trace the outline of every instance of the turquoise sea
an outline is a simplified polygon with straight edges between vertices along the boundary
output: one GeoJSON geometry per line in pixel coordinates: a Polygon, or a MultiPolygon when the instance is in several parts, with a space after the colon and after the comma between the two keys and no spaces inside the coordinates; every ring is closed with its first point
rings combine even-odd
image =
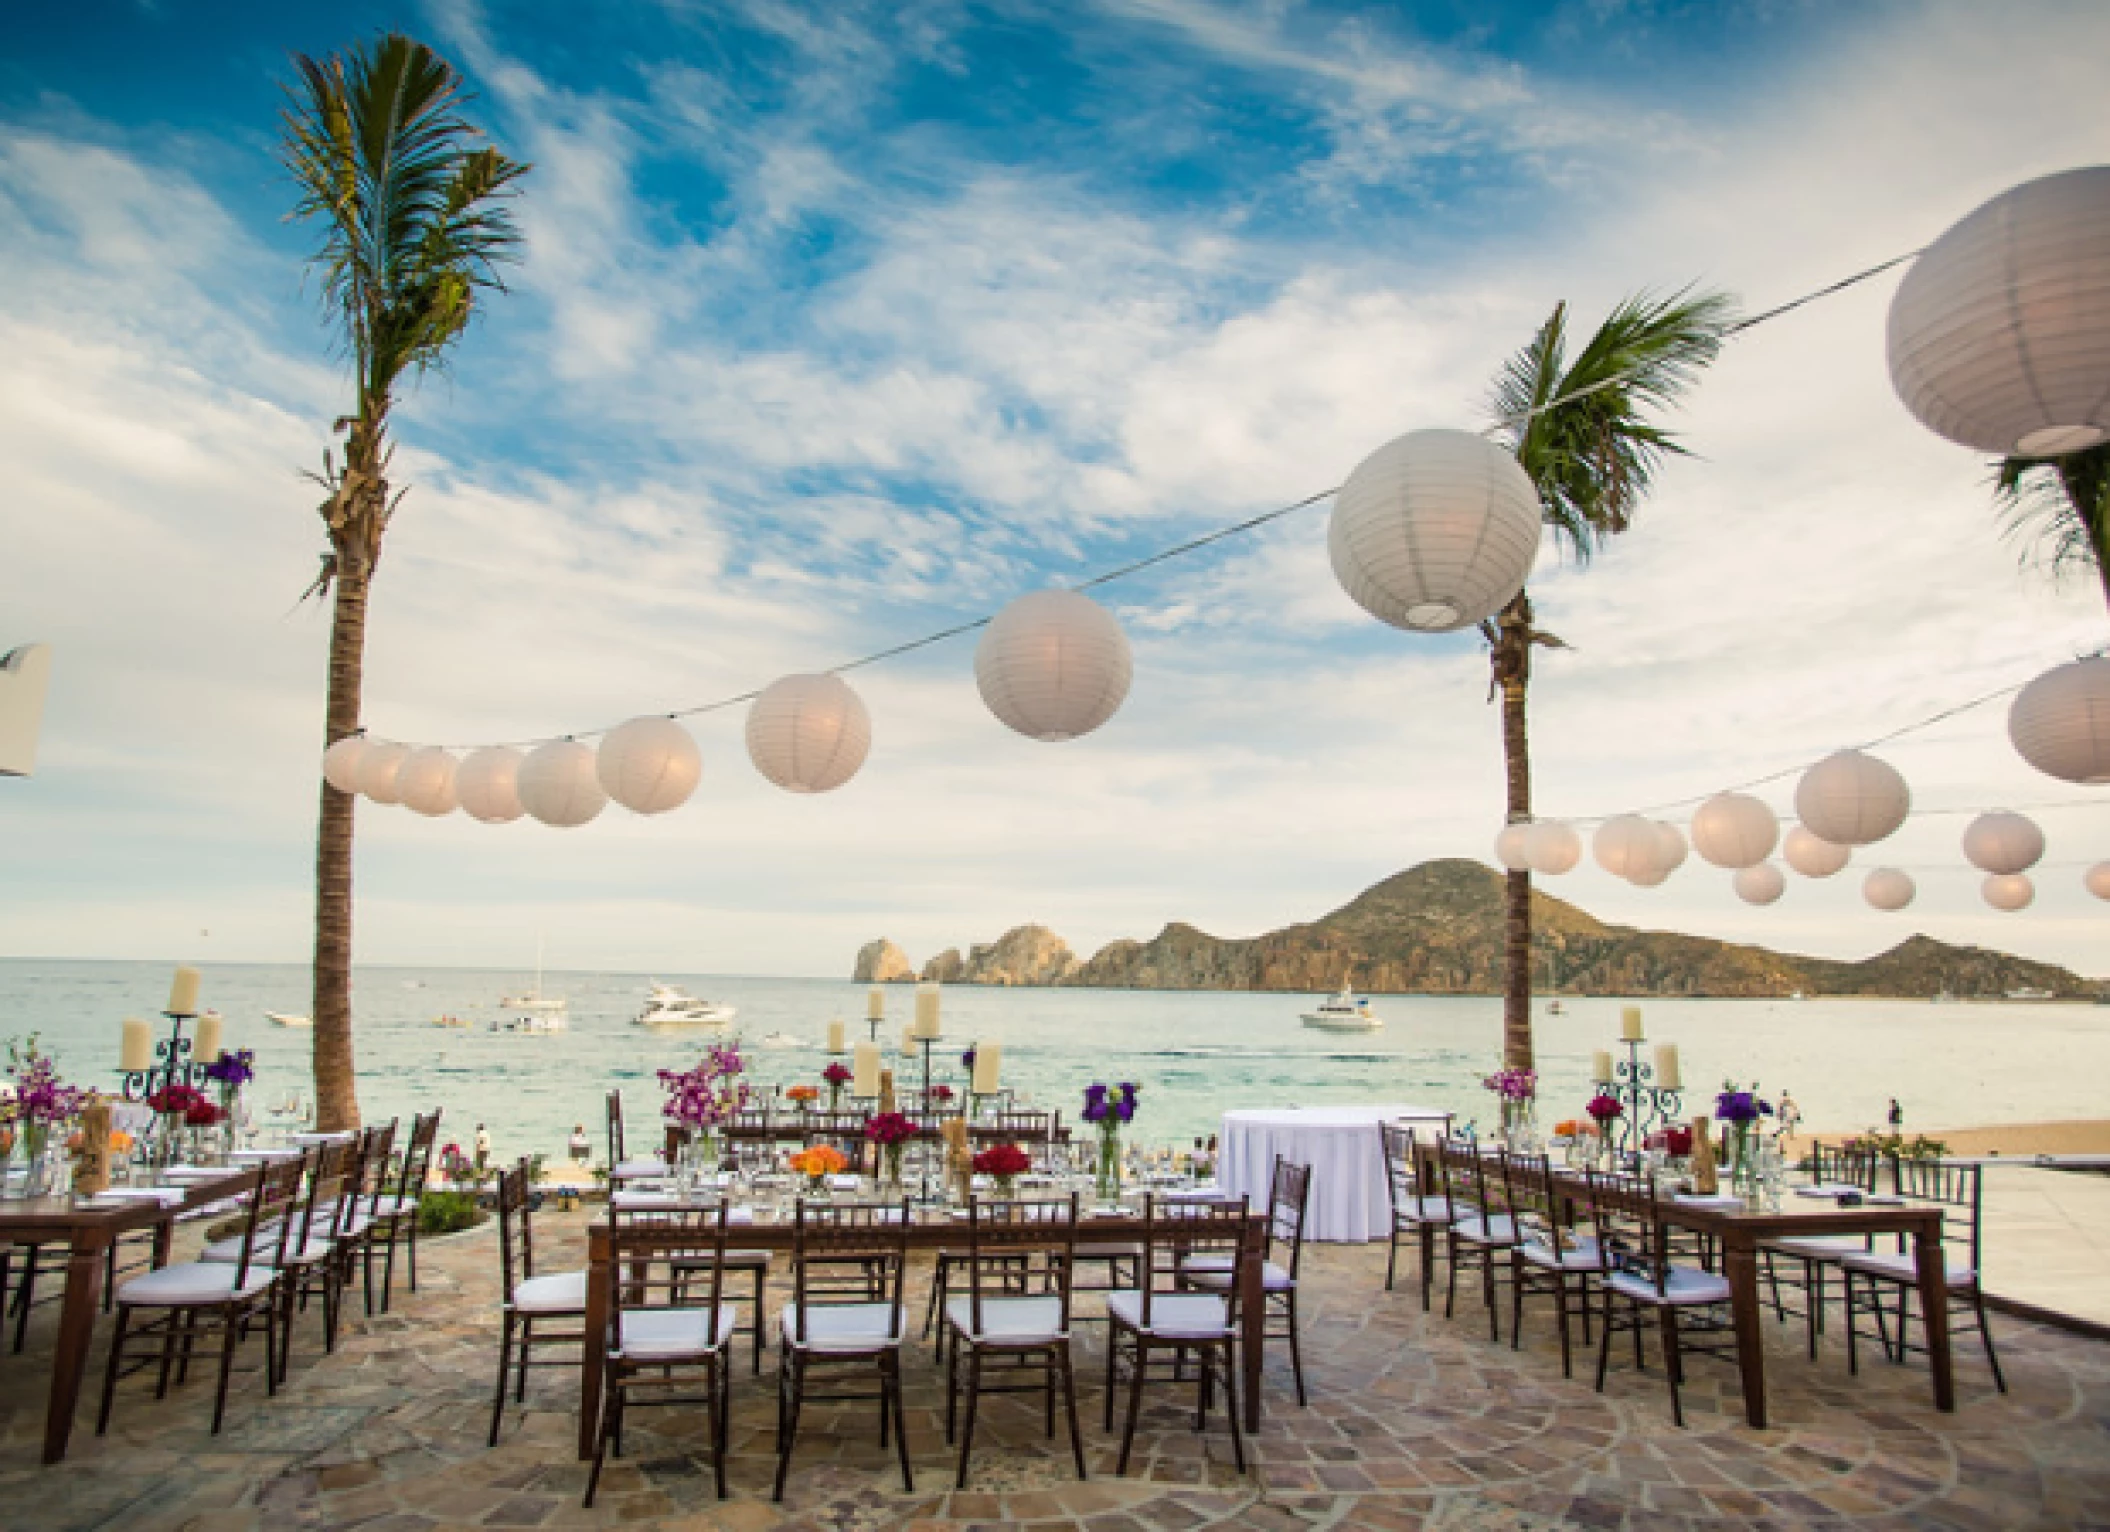
{"type": "MultiPolygon", "coordinates": [[[[958,1053],[978,1036],[1004,1043],[1004,1081],[1034,1105],[1074,1112],[1086,1083],[1132,1079],[1144,1086],[1137,1137],[1166,1143],[1212,1132],[1225,1108],[1363,1100],[1426,1103],[1486,1122],[1494,1115],[1479,1080],[1499,1059],[1500,1003],[1490,998],[1376,996],[1385,1028],[1369,1036],[1331,1036],[1298,1024],[1314,997],[1278,994],[953,988],[944,991],[945,1042],[934,1051],[939,1077],[964,1084],[958,1053]]],[[[599,1152],[604,1090],[623,1087],[633,1120],[657,1111],[656,1069],[686,1065],[702,1051],[702,1037],[633,1026],[652,977],[736,1006],[755,1079],[776,1085],[818,1081],[829,1018],[841,1016],[852,1039],[865,1036],[865,986],[838,981],[674,974],[550,973],[543,988],[569,1000],[569,1031],[543,1037],[488,1029],[506,1017],[497,1002],[533,982],[519,970],[360,968],[355,986],[361,1109],[372,1119],[443,1105],[447,1137],[467,1143],[478,1121],[488,1123],[499,1154],[560,1153],[574,1123],[585,1122],[599,1152]],[[804,1040],[795,1050],[755,1046],[779,1031],[804,1040]],[[447,1012],[473,1023],[462,1031],[432,1025],[447,1012]]],[[[2024,1003],[1934,1005],[1918,1001],[1641,1001],[1651,1039],[1680,1045],[1690,1111],[1725,1077],[1792,1089],[1808,1124],[1842,1129],[1876,1123],[1895,1094],[1915,1127],[2110,1116],[2110,1007],[2024,1003]]],[[[114,1082],[122,1018],[155,1017],[170,976],[166,964],[0,959],[0,1038],[35,1032],[77,1083],[114,1082]]],[[[308,1032],[272,1026],[265,1011],[307,1012],[307,971],[299,965],[204,965],[204,1003],[224,1014],[228,1043],[259,1054],[258,1110],[311,1092],[308,1032]]],[[[1567,998],[1565,1016],[1539,1015],[1543,1118],[1573,1115],[1585,1099],[1590,1050],[1615,1045],[1621,1001],[1567,998]]],[[[882,1039],[896,1042],[913,1009],[912,988],[890,985],[882,1039]]]]}

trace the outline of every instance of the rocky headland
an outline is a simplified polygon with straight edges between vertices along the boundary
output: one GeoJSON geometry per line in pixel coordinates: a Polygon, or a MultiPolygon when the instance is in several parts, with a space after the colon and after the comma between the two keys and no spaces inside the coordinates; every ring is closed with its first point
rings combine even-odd
{"type": "MultiPolygon", "coordinates": [[[[1359,989],[1384,993],[1493,994],[1500,992],[1503,952],[1503,879],[1493,868],[1462,858],[1424,863],[1385,880],[1318,920],[1247,938],[1219,938],[1186,923],[1170,923],[1150,940],[1117,939],[1081,962],[1063,939],[1042,925],[1019,926],[991,942],[943,952],[917,970],[899,947],[883,938],[860,949],[852,977],[865,983],[930,979],[950,983],[1313,992],[1336,989],[1351,978],[1359,989]]],[[[1537,988],[1586,995],[1758,997],[1794,995],[1992,998],[2026,987],[2067,999],[2092,997],[2103,987],[2064,968],[1982,948],[1954,946],[1917,934],[1889,950],[1856,963],[1821,959],[1678,933],[1611,925],[1536,889],[1532,894],[1537,988]]]]}

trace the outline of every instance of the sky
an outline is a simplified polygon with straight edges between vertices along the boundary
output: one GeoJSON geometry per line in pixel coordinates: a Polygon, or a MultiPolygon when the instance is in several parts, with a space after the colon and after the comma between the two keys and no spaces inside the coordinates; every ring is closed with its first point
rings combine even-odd
{"type": "MultiPolygon", "coordinates": [[[[1573,3],[1375,7],[1170,0],[1028,3],[249,4],[90,0],[10,10],[0,46],[0,650],[44,640],[56,657],[37,775],[0,782],[0,955],[301,962],[307,954],[328,613],[301,600],[324,546],[309,482],[348,395],[274,154],[288,61],[404,28],[461,66],[494,142],[533,165],[516,206],[524,257],[451,360],[398,409],[396,479],[410,490],[388,537],[369,618],[364,721],[379,736],[451,744],[560,735],[738,694],[956,623],[1337,484],[1370,451],[1408,429],[1486,427],[1488,380],[1559,301],[1590,325],[1624,294],[1703,285],[1757,311],[1909,251],[2006,186],[2110,153],[2099,79],[2110,16],[2099,4],[1573,3]]],[[[1503,812],[1499,741],[1479,642],[1385,629],[1347,601],[1327,566],[1325,504],[1099,591],[1133,643],[1135,685],[1110,724],[1060,746],[1011,735],[976,696],[971,635],[855,674],[875,727],[869,763],[833,795],[785,795],[751,769],[736,707],[697,720],[705,780],[682,811],[561,831],[359,807],[356,954],[361,963],[529,965],[676,972],[845,976],[861,942],[888,935],[917,960],[1037,920],[1084,952],[1180,919],[1231,937],[1314,916],[1432,856],[1487,857],[1503,812]]],[[[2029,567],[1988,504],[1985,461],[1921,429],[1895,400],[1882,359],[1893,272],[1736,339],[1672,423],[1686,445],[1629,532],[1584,569],[1545,551],[1530,584],[1544,623],[1574,647],[1541,656],[1530,705],[1540,812],[1587,817],[1697,796],[1810,761],[2028,677],[2107,639],[2101,593],[2029,567]]],[[[1845,874],[1752,909],[1697,858],[1650,891],[1585,866],[1545,887],[1606,919],[1855,958],[1922,931],[2110,973],[2082,869],[2110,852],[2100,797],[2038,775],[2013,754],[1997,702],[1883,748],[1914,788],[1914,819],[1845,874]],[[1972,812],[2037,805],[2051,846],[2029,911],[1992,913],[1958,847],[1972,812]],[[1861,869],[1907,867],[1921,894],[1895,916],[1862,903],[1861,869]]],[[[1759,790],[1785,816],[1794,779],[1759,790]]]]}

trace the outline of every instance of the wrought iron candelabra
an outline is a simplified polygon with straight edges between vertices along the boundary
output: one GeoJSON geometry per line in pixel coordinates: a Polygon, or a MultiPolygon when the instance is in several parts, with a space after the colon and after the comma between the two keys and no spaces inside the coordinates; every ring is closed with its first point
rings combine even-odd
{"type": "Polygon", "coordinates": [[[193,1042],[184,1036],[184,1024],[197,1018],[196,1012],[164,1012],[172,1025],[168,1038],[154,1044],[157,1062],[142,1070],[120,1070],[123,1100],[132,1101],[143,1100],[165,1085],[186,1085],[203,1088],[205,1064],[192,1058],[193,1042]]]}
{"type": "Polygon", "coordinates": [[[1640,1057],[1644,1039],[1622,1039],[1629,1057],[1614,1064],[1614,1080],[1599,1083],[1604,1091],[1622,1104],[1623,1114],[1606,1126],[1607,1145],[1623,1154],[1637,1154],[1648,1135],[1657,1129],[1682,1121],[1682,1099],[1679,1089],[1655,1084],[1655,1068],[1640,1057]]]}

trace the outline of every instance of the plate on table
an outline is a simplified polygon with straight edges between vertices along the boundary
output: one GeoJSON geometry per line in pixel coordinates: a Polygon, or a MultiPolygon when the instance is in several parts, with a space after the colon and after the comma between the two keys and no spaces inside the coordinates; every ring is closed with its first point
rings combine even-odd
{"type": "Polygon", "coordinates": [[[1674,1200],[1679,1205],[1713,1210],[1728,1211],[1742,1210],[1745,1204],[1742,1196],[1735,1194],[1711,1194],[1685,1193],[1676,1195],[1674,1200]]]}
{"type": "Polygon", "coordinates": [[[180,1165],[165,1168],[161,1173],[168,1182],[175,1184],[210,1181],[226,1177],[230,1172],[229,1168],[180,1165]]]}

